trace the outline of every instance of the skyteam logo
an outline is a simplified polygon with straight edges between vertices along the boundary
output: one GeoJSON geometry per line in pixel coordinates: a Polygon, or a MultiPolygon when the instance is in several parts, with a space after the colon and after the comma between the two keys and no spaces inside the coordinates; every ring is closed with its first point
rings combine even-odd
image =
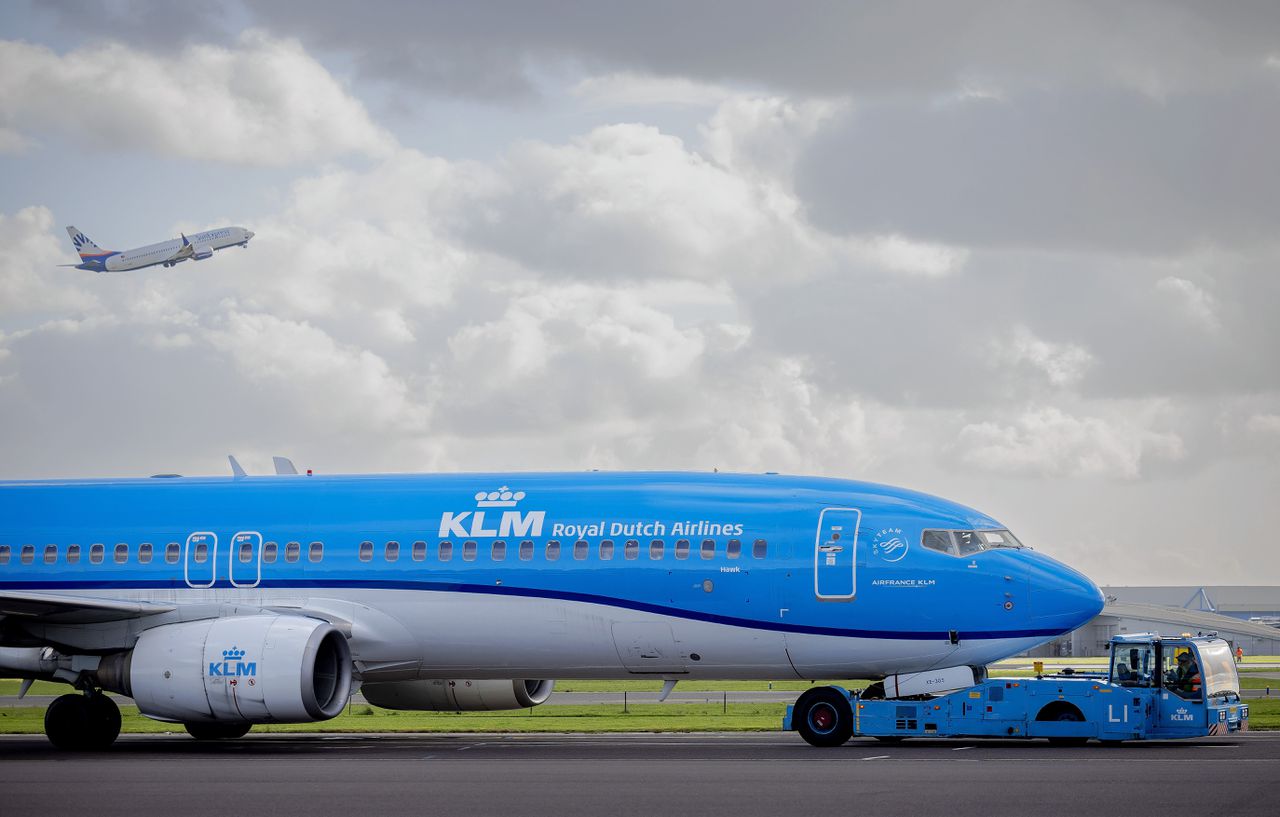
{"type": "Polygon", "coordinates": [[[545,516],[545,511],[530,511],[526,513],[515,508],[525,497],[524,491],[512,491],[506,485],[494,491],[481,491],[474,494],[477,510],[461,512],[444,512],[441,517],[438,536],[442,538],[456,537],[460,538],[507,537],[541,537],[545,516]],[[499,511],[494,510],[482,510],[498,508],[515,509],[499,511]]]}
{"type": "Polygon", "coordinates": [[[247,677],[252,678],[256,676],[256,662],[245,662],[246,652],[234,646],[222,652],[223,661],[219,662],[210,662],[208,666],[208,675],[212,677],[247,677]]]}
{"type": "Polygon", "coordinates": [[[892,563],[897,562],[904,558],[909,549],[909,543],[901,528],[886,528],[878,531],[874,536],[872,542],[872,553],[884,561],[892,563]]]}

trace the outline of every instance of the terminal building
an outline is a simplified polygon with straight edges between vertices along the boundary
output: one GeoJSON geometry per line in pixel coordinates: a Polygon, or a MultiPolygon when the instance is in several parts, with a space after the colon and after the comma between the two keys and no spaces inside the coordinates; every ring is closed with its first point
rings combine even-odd
{"type": "Polygon", "coordinates": [[[1207,586],[1121,587],[1102,587],[1106,600],[1104,610],[1089,623],[1069,634],[1032,650],[1029,655],[1036,657],[1086,657],[1106,655],[1108,642],[1116,635],[1145,632],[1174,636],[1188,633],[1195,635],[1215,633],[1249,655],[1280,655],[1280,586],[1207,586]]]}

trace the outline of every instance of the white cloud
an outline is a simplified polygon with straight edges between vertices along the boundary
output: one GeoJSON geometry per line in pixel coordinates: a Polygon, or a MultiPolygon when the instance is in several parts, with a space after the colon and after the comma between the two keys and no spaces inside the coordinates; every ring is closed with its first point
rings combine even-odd
{"type": "Polygon", "coordinates": [[[1020,325],[994,343],[994,362],[1001,365],[1027,366],[1041,373],[1053,387],[1064,387],[1076,385],[1095,362],[1088,350],[1078,345],[1066,343],[1054,343],[1040,339],[1026,326],[1020,325]]]}
{"type": "Polygon", "coordinates": [[[968,465],[991,472],[1014,474],[1034,474],[1045,477],[1099,478],[1132,480],[1141,476],[1143,463],[1148,460],[1178,461],[1187,455],[1182,440],[1176,433],[1153,431],[1137,419],[1106,419],[1098,417],[1075,417],[1055,407],[1029,408],[1006,423],[990,421],[968,424],[960,429],[957,441],[959,457],[968,465]]]}
{"type": "MultiPolygon", "coordinates": [[[[58,132],[94,146],[158,152],[185,158],[250,165],[278,165],[325,159],[347,153],[384,155],[395,147],[392,137],[372,121],[361,104],[295,41],[278,39],[249,30],[231,48],[192,44],[170,58],[115,44],[89,46],[61,55],[46,47],[15,41],[0,41],[0,129],[29,138],[44,132],[58,132]]],[[[0,148],[16,146],[13,138],[0,139],[0,148]]]]}
{"type": "Polygon", "coordinates": [[[1269,436],[1276,435],[1280,436],[1280,415],[1265,413],[1251,415],[1246,422],[1246,428],[1249,432],[1260,435],[1265,435],[1269,436]]]}
{"type": "Polygon", "coordinates": [[[68,262],[66,249],[60,246],[57,237],[51,212],[45,207],[34,206],[25,208],[10,216],[0,212],[0,316],[21,316],[38,319],[48,311],[79,310],[93,306],[96,298],[80,285],[84,279],[93,277],[94,273],[58,267],[68,262]]]}
{"type": "Polygon", "coordinates": [[[1221,328],[1216,302],[1212,295],[1195,283],[1184,278],[1173,276],[1167,276],[1157,281],[1156,288],[1174,302],[1190,320],[1206,330],[1215,331],[1221,328]]]}

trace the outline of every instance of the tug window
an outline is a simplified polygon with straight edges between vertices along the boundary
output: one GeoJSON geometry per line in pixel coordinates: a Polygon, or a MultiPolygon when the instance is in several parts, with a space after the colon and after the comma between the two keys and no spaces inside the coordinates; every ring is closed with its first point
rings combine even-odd
{"type": "Polygon", "coordinates": [[[166,563],[173,564],[177,563],[179,561],[181,553],[181,547],[179,543],[175,542],[171,542],[166,545],[165,558],[166,563]]]}
{"type": "Polygon", "coordinates": [[[756,539],[753,544],[753,558],[761,559],[767,557],[767,541],[763,539],[756,539]]]}
{"type": "Polygon", "coordinates": [[[628,560],[634,560],[638,558],[639,548],[639,544],[637,540],[632,539],[625,542],[624,549],[624,557],[628,560]]]}
{"type": "Polygon", "coordinates": [[[45,547],[43,557],[44,563],[49,564],[57,563],[58,547],[56,544],[50,544],[45,547]]]}
{"type": "Polygon", "coordinates": [[[286,544],[285,557],[286,562],[293,563],[299,561],[300,555],[300,543],[295,541],[291,541],[286,544]]]}
{"type": "Polygon", "coordinates": [[[278,544],[273,541],[268,541],[263,544],[262,561],[271,565],[276,562],[278,554],[278,544]]]}
{"type": "Polygon", "coordinates": [[[385,544],[384,551],[384,559],[388,562],[396,562],[399,557],[400,546],[398,541],[389,541],[385,544]]]}
{"type": "Polygon", "coordinates": [[[496,561],[505,561],[507,546],[505,541],[501,540],[496,540],[492,543],[491,552],[491,560],[496,561]]]}
{"type": "Polygon", "coordinates": [[[573,556],[575,560],[584,560],[588,557],[589,546],[587,541],[583,540],[577,540],[574,544],[573,556]]]}
{"type": "Polygon", "coordinates": [[[519,546],[519,559],[525,561],[532,560],[534,553],[534,543],[530,540],[522,540],[519,546]]]}
{"type": "Polygon", "coordinates": [[[308,557],[310,562],[320,562],[323,557],[323,550],[324,546],[322,542],[317,541],[313,541],[309,547],[308,557]]]}
{"type": "MultiPolygon", "coordinates": [[[[68,564],[76,564],[80,562],[81,550],[79,544],[73,544],[68,546],[66,557],[68,564]]],[[[5,557],[0,563],[7,562],[7,545],[6,550],[5,557]]]]}
{"type": "Polygon", "coordinates": [[[649,558],[652,560],[661,560],[664,556],[665,545],[663,540],[651,540],[649,551],[649,558]]]}
{"type": "Polygon", "coordinates": [[[701,558],[705,560],[711,559],[715,556],[716,546],[716,541],[709,539],[707,539],[702,541],[701,552],[701,558]]]}
{"type": "Polygon", "coordinates": [[[678,560],[682,560],[687,559],[689,555],[690,545],[689,540],[678,540],[675,544],[675,558],[678,560]]]}
{"type": "Polygon", "coordinates": [[[449,541],[446,540],[439,543],[438,552],[438,561],[445,562],[451,561],[453,552],[453,544],[449,541]]]}
{"type": "Polygon", "coordinates": [[[727,544],[726,556],[730,559],[737,559],[740,557],[741,549],[741,541],[736,539],[730,539],[727,544]]]}
{"type": "Polygon", "coordinates": [[[420,562],[426,560],[427,550],[427,542],[418,540],[414,542],[412,546],[412,560],[420,562]]]}
{"type": "Polygon", "coordinates": [[[470,540],[468,540],[463,543],[463,553],[462,557],[464,561],[470,562],[476,560],[477,550],[477,542],[470,540]]]}
{"type": "Polygon", "coordinates": [[[370,541],[362,541],[359,546],[358,555],[359,561],[368,562],[372,560],[373,552],[373,543],[370,541]]]}
{"type": "Polygon", "coordinates": [[[138,554],[138,560],[140,564],[148,564],[152,561],[153,555],[153,544],[146,542],[140,544],[138,554]]]}
{"type": "Polygon", "coordinates": [[[601,541],[599,551],[599,556],[601,560],[612,560],[614,553],[614,544],[613,540],[606,539],[601,541]]]}
{"type": "Polygon", "coordinates": [[[94,564],[98,564],[102,563],[104,559],[105,549],[104,545],[100,543],[94,543],[90,548],[90,562],[94,564]]]}
{"type": "Polygon", "coordinates": [[[559,559],[561,546],[559,540],[549,540],[546,545],[545,556],[548,561],[555,561],[559,559]]]}
{"type": "Polygon", "coordinates": [[[27,565],[32,564],[34,560],[34,546],[29,544],[23,546],[21,550],[21,560],[22,564],[27,565]]]}

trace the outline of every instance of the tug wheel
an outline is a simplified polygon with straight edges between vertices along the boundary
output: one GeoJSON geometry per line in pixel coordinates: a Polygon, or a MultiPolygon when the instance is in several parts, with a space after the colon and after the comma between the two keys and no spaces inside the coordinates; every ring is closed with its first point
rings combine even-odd
{"type": "Polygon", "coordinates": [[[798,700],[793,711],[793,719],[799,732],[806,742],[813,746],[830,747],[842,745],[851,737],[853,730],[853,711],[847,696],[832,687],[820,687],[805,692],[798,700]]]}

